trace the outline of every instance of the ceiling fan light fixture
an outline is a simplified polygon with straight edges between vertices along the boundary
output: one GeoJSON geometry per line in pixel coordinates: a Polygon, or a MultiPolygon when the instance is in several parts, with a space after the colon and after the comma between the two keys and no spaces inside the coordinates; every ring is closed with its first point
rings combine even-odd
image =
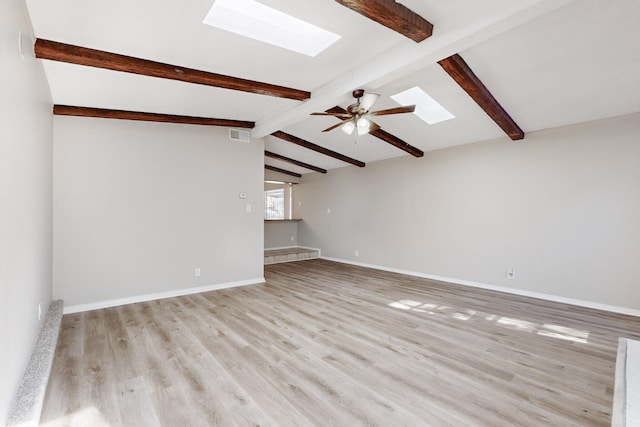
{"type": "Polygon", "coordinates": [[[357,129],[358,135],[363,135],[369,132],[371,125],[371,123],[367,118],[363,117],[359,117],[357,120],[357,129]]]}
{"type": "Polygon", "coordinates": [[[351,135],[355,129],[356,127],[353,121],[348,121],[341,127],[342,131],[346,133],[347,135],[351,135]]]}
{"type": "Polygon", "coordinates": [[[352,95],[356,98],[357,102],[350,105],[345,109],[339,106],[329,109],[324,112],[314,112],[310,115],[330,116],[342,121],[327,128],[322,131],[327,132],[339,127],[348,135],[352,135],[355,129],[358,135],[363,135],[372,132],[377,136],[379,136],[380,125],[376,123],[371,119],[374,117],[414,112],[416,105],[409,105],[395,108],[391,108],[374,111],[370,111],[370,108],[380,95],[367,93],[362,89],[358,89],[353,91],[352,95]]]}

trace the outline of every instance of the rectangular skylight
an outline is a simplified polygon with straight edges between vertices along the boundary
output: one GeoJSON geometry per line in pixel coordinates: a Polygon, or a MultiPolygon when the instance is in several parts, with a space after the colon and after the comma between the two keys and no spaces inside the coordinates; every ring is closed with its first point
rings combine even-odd
{"type": "Polygon", "coordinates": [[[208,25],[303,54],[314,57],[341,38],[340,36],[253,0],[216,0],[203,22],[208,25]]]}
{"type": "Polygon", "coordinates": [[[421,88],[417,86],[391,96],[394,101],[401,105],[411,105],[415,104],[416,108],[414,114],[430,125],[454,118],[456,117],[447,110],[435,100],[421,89],[421,88]]]}

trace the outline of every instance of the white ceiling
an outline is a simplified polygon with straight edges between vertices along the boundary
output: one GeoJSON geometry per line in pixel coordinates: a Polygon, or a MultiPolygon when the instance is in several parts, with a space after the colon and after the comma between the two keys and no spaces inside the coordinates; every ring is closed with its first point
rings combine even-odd
{"type": "MultiPolygon", "coordinates": [[[[43,60],[54,103],[71,105],[255,121],[254,137],[264,136],[267,150],[327,169],[345,166],[342,162],[268,135],[278,129],[367,163],[408,154],[370,135],[354,138],[337,130],[321,134],[321,130],[337,122],[331,117],[310,117],[308,113],[351,103],[351,91],[360,87],[382,95],[373,109],[396,107],[389,96],[418,84],[457,118],[430,126],[411,114],[378,117],[381,128],[425,152],[490,139],[508,137],[435,62],[458,52],[525,132],[524,133],[640,111],[640,1],[634,0],[407,0],[399,1],[434,24],[434,36],[418,44],[330,0],[261,0],[261,2],[343,36],[335,45],[313,58],[255,41],[201,24],[214,0],[136,0],[85,1],[77,0],[27,0],[36,37],[197,69],[310,91],[313,97],[303,102],[43,60]]],[[[268,158],[265,163],[303,174],[311,171],[268,158]]]]}

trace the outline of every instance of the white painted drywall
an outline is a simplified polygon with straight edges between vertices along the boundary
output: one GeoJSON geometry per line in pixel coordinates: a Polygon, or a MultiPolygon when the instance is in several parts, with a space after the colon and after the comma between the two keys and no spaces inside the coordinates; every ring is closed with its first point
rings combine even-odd
{"type": "Polygon", "coordinates": [[[263,140],[254,138],[250,143],[229,141],[227,128],[57,116],[54,120],[54,296],[65,300],[66,306],[98,302],[261,278],[263,274],[263,140]],[[200,268],[201,277],[194,277],[195,268],[200,268]],[[240,191],[247,194],[246,200],[239,197],[240,191]]]}
{"type": "Polygon", "coordinates": [[[281,248],[294,246],[298,246],[298,221],[265,221],[264,228],[264,249],[273,248],[281,248]]]}
{"type": "Polygon", "coordinates": [[[273,171],[265,169],[264,174],[264,181],[276,181],[289,183],[297,183],[301,182],[301,178],[296,177],[273,171]]]}
{"type": "Polygon", "coordinates": [[[22,2],[18,0],[0,1],[0,227],[0,343],[0,425],[4,425],[10,405],[26,367],[41,326],[38,316],[38,303],[42,306],[43,320],[51,300],[52,208],[52,102],[42,67],[33,56],[30,25],[23,12],[22,2]],[[23,45],[26,49],[24,60],[19,53],[19,31],[26,35],[23,45]]]}
{"type": "Polygon", "coordinates": [[[514,142],[504,139],[427,153],[423,159],[405,157],[368,164],[365,168],[347,167],[330,171],[327,175],[307,174],[297,188],[295,216],[305,218],[299,226],[299,245],[321,248],[324,256],[423,273],[633,309],[640,308],[640,114],[527,134],[525,141],[514,142]],[[516,270],[515,281],[506,277],[509,268],[516,270]]]}

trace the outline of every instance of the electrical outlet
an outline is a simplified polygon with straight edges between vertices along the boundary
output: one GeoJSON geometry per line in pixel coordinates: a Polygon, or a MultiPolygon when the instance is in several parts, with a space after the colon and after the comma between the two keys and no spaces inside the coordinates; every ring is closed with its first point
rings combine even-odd
{"type": "Polygon", "coordinates": [[[327,208],[327,214],[331,214],[331,209],[329,208],[327,208]]]}
{"type": "Polygon", "coordinates": [[[248,213],[252,211],[252,207],[251,204],[246,204],[246,212],[248,212],[248,213]]]}
{"type": "Polygon", "coordinates": [[[294,236],[291,236],[290,238],[291,242],[294,242],[295,239],[294,236]]]}
{"type": "Polygon", "coordinates": [[[354,252],[355,257],[359,257],[359,250],[356,249],[354,252]]]}
{"type": "Polygon", "coordinates": [[[201,275],[201,269],[199,268],[195,268],[194,273],[194,277],[200,277],[201,275]]]}
{"type": "Polygon", "coordinates": [[[507,272],[507,278],[512,280],[516,278],[516,274],[515,269],[509,269],[507,272]]]}

